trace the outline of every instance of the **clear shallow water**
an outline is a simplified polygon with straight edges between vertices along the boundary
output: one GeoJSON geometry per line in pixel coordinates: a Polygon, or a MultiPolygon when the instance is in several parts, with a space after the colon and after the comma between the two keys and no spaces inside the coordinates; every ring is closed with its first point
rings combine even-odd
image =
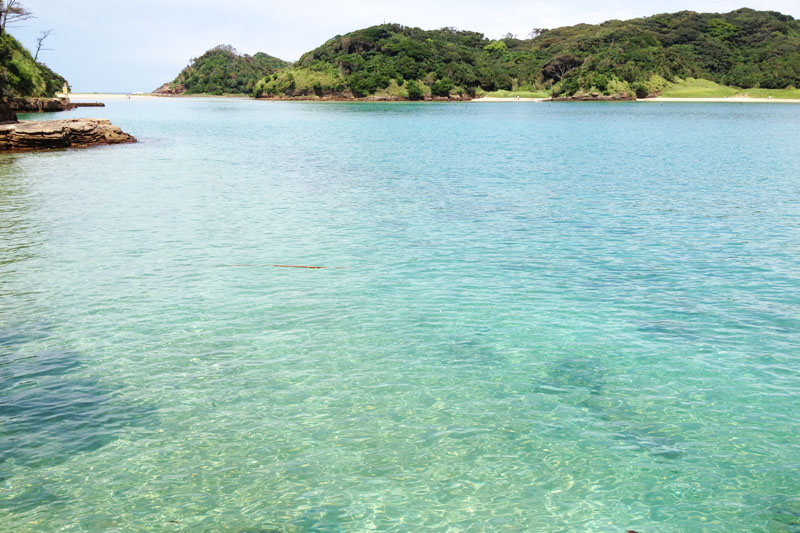
{"type": "Polygon", "coordinates": [[[131,146],[0,156],[0,530],[172,531],[519,530],[544,531],[800,531],[800,105],[626,104],[315,104],[212,100],[110,101],[107,108],[80,110],[79,115],[108,117],[142,141],[131,146]],[[328,270],[279,269],[272,263],[342,267],[328,270]]]}

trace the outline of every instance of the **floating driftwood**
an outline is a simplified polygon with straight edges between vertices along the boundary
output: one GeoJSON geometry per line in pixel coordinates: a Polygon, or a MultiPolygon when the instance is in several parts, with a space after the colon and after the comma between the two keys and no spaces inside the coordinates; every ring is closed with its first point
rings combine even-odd
{"type": "Polygon", "coordinates": [[[346,269],[349,267],[335,267],[317,266],[295,265],[273,264],[236,264],[230,266],[235,267],[249,268],[258,267],[281,268],[311,269],[346,269]]]}

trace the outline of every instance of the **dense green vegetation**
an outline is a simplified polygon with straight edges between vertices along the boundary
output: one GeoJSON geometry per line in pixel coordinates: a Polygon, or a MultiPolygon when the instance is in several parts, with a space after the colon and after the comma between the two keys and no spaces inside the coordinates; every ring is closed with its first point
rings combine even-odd
{"type": "Polygon", "coordinates": [[[176,94],[251,94],[257,81],[288,65],[285,61],[260,52],[252,56],[239,54],[231,45],[220,45],[206,52],[201,56],[192,60],[191,64],[182,71],[176,79],[159,88],[156,92],[176,94]]]}
{"type": "Polygon", "coordinates": [[[748,9],[742,9],[726,14],[700,14],[692,12],[681,12],[625,21],[610,21],[597,26],[582,25],[545,32],[528,45],[521,42],[517,47],[529,49],[535,56],[537,65],[543,65],[544,83],[551,83],[556,94],[574,94],[581,91],[597,90],[608,93],[612,82],[621,82],[641,96],[660,92],[666,81],[689,78],[705,79],[720,84],[744,88],[758,87],[776,89],[800,85],[800,23],[791,17],[773,12],[759,12],[748,9]]]}
{"type": "Polygon", "coordinates": [[[322,46],[302,56],[290,73],[281,72],[263,80],[256,85],[255,96],[281,95],[298,96],[348,92],[357,97],[395,92],[397,97],[413,99],[435,96],[444,97],[457,94],[474,95],[477,88],[489,90],[511,87],[513,81],[499,65],[491,50],[483,49],[492,43],[480,33],[458,31],[448,28],[430,31],[393,24],[388,24],[364,29],[331,39],[322,46]],[[312,86],[301,82],[313,78],[312,86]]]}
{"type": "Polygon", "coordinates": [[[655,95],[676,82],[691,78],[742,88],[782,89],[800,86],[800,22],[779,13],[742,9],[725,14],[701,14],[687,11],[624,21],[611,21],[598,25],[584,24],[544,31],[533,39],[506,38],[492,42],[479,33],[446,28],[430,31],[390,24],[371,27],[333,38],[319,48],[305,54],[291,69],[278,71],[260,80],[254,87],[254,96],[306,96],[349,93],[357,97],[382,94],[404,98],[442,97],[500,91],[546,92],[556,96],[605,95],[642,96],[655,95]]]}
{"type": "Polygon", "coordinates": [[[36,62],[30,52],[8,33],[3,33],[0,37],[0,86],[5,96],[53,97],[61,89],[66,80],[41,63],[36,62]]]}

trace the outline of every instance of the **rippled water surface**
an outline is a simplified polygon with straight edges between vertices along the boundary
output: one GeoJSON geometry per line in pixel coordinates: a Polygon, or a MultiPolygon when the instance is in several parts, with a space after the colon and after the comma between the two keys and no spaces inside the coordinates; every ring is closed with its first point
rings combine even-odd
{"type": "Polygon", "coordinates": [[[70,115],[106,116],[140,138],[138,145],[0,156],[0,531],[419,531],[423,529],[459,531],[800,531],[800,105],[716,104],[319,104],[167,99],[119,101],[70,115]],[[275,264],[338,267],[326,269],[274,268],[275,264]]]}

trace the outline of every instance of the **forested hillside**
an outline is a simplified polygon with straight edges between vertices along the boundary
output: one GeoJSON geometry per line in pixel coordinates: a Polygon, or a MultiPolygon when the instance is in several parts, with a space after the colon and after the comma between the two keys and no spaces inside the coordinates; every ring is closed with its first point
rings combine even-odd
{"type": "Polygon", "coordinates": [[[3,90],[5,96],[36,97],[51,97],[63,87],[65,80],[42,63],[36,62],[30,52],[21,45],[14,37],[4,32],[0,37],[0,86],[3,90]]]}
{"type": "Polygon", "coordinates": [[[155,91],[162,94],[251,94],[258,80],[289,64],[284,61],[261,52],[252,56],[239,54],[231,45],[222,45],[209,50],[191,62],[173,81],[164,85],[155,91]]]}
{"type": "Polygon", "coordinates": [[[491,41],[479,33],[448,28],[430,31],[393,24],[370,27],[334,38],[303,56],[294,66],[282,69],[255,83],[254,96],[289,97],[337,94],[359,97],[378,94],[414,100],[428,97],[471,96],[481,91],[508,90],[545,90],[556,96],[603,95],[644,96],[656,94],[670,82],[685,78],[699,78],[737,87],[783,88],[800,85],[800,23],[788,15],[742,9],[725,14],[701,14],[688,11],[623,21],[611,21],[598,25],[585,24],[543,31],[533,39],[507,38],[491,41]]]}

